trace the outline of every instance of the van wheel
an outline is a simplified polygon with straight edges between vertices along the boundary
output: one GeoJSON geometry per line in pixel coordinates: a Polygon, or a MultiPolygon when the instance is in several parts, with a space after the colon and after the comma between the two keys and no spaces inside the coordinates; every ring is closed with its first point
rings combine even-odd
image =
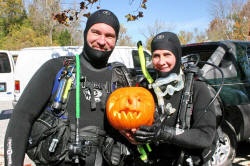
{"type": "Polygon", "coordinates": [[[228,126],[224,125],[225,126],[220,127],[217,129],[219,136],[214,154],[212,157],[212,159],[210,161],[212,166],[223,166],[227,165],[228,166],[232,165],[234,159],[236,155],[237,141],[236,136],[233,130],[228,126]]]}

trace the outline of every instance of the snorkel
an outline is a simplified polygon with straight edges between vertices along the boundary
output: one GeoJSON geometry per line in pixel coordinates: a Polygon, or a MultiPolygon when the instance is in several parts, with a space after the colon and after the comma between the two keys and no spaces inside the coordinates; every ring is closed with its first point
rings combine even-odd
{"type": "MultiPolygon", "coordinates": [[[[142,43],[140,40],[137,44],[139,57],[141,67],[143,75],[144,75],[147,80],[149,84],[152,84],[154,81],[150,75],[146,67],[145,55],[144,55],[142,43]]],[[[160,90],[159,86],[154,86],[154,91],[157,97],[158,102],[158,106],[161,108],[161,112],[163,115],[164,111],[164,103],[163,96],[160,95],[161,90],[160,90]]]]}

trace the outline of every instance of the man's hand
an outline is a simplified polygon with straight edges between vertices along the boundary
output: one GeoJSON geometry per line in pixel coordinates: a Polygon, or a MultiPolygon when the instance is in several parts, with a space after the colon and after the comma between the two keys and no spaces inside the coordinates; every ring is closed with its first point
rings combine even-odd
{"type": "Polygon", "coordinates": [[[122,144],[119,142],[114,143],[114,142],[113,138],[110,138],[110,137],[106,139],[105,144],[103,148],[103,154],[104,158],[109,164],[110,165],[118,165],[122,162],[123,162],[124,157],[130,154],[127,148],[124,144],[122,144]]]}
{"type": "Polygon", "coordinates": [[[114,144],[111,150],[110,159],[112,165],[119,165],[119,164],[121,160],[122,155],[121,150],[121,144],[119,143],[115,143],[117,144],[114,144]]]}

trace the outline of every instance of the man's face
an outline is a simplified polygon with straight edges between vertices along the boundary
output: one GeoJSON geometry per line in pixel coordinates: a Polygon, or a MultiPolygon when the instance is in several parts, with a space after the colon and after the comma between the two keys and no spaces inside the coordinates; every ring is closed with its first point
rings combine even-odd
{"type": "Polygon", "coordinates": [[[155,50],[153,53],[152,58],[152,62],[155,69],[161,72],[167,72],[171,71],[174,67],[176,63],[176,58],[174,54],[170,51],[166,50],[155,50]]]}
{"type": "Polygon", "coordinates": [[[115,46],[116,42],[116,35],[114,29],[110,26],[104,23],[97,23],[92,26],[91,27],[87,33],[87,41],[90,47],[91,47],[94,49],[101,51],[108,51],[112,50],[115,46]]]}

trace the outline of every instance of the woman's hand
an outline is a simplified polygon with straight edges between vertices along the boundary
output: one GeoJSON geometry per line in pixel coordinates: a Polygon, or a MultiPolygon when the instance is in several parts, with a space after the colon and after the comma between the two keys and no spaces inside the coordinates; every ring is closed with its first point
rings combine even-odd
{"type": "Polygon", "coordinates": [[[159,127],[159,125],[145,126],[141,126],[134,134],[134,140],[137,142],[144,143],[148,143],[155,142],[153,143],[166,142],[170,142],[174,136],[175,134],[175,128],[166,126],[161,124],[159,127]]]}
{"type": "Polygon", "coordinates": [[[139,144],[134,138],[134,134],[136,131],[136,129],[132,129],[130,130],[120,130],[119,132],[131,143],[137,145],[135,144],[139,144]]]}

